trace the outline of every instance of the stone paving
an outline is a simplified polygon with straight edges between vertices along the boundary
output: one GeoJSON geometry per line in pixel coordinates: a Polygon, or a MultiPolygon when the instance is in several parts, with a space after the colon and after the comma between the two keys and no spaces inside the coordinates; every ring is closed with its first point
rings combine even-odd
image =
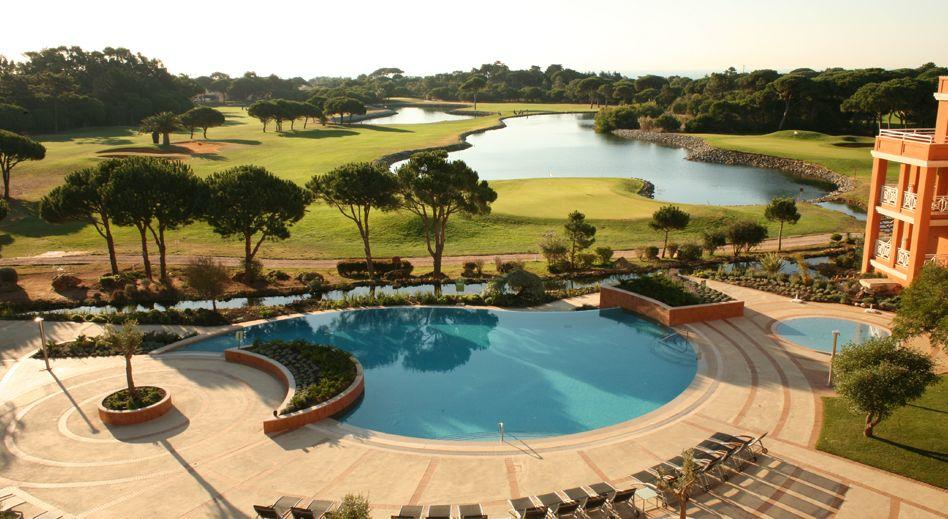
{"type": "MultiPolygon", "coordinates": [[[[891,314],[865,314],[861,309],[829,304],[795,304],[783,297],[712,282],[715,287],[748,302],[744,318],[703,323],[686,328],[701,352],[698,376],[682,396],[652,414],[602,430],[550,439],[498,442],[445,442],[396,437],[345,426],[331,420],[272,437],[262,434],[261,423],[283,399],[283,388],[270,376],[248,367],[227,363],[216,354],[176,353],[137,357],[134,362],[136,382],[170,388],[176,408],[148,425],[108,428],[97,419],[95,403],[123,383],[122,358],[54,360],[52,373],[43,370],[42,360],[22,358],[36,347],[35,323],[5,322],[0,327],[5,372],[0,387],[0,425],[5,429],[0,455],[0,486],[14,489],[22,501],[81,517],[252,517],[252,504],[268,504],[283,495],[337,499],[350,492],[366,494],[377,518],[396,514],[400,505],[480,502],[491,517],[507,517],[505,500],[603,481],[619,486],[631,484],[629,475],[674,456],[716,431],[756,435],[766,432],[769,454],[698,500],[693,517],[768,517],[913,518],[948,517],[947,491],[814,450],[820,424],[820,395],[826,394],[827,356],[783,341],[770,332],[774,320],[807,315],[834,315],[888,326],[891,314]]],[[[97,333],[95,325],[49,324],[58,341],[79,333],[97,333]]]]}

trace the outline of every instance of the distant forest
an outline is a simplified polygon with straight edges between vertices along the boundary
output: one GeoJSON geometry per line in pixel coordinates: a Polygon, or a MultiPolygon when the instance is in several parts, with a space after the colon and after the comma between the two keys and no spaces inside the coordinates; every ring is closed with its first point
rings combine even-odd
{"type": "Polygon", "coordinates": [[[182,113],[193,106],[192,100],[201,93],[218,92],[227,104],[246,104],[265,99],[355,98],[367,105],[377,105],[391,97],[410,97],[446,101],[572,102],[594,105],[623,105],[626,117],[613,117],[612,127],[637,127],[640,116],[674,122],[693,132],[758,133],[787,129],[811,130],[834,134],[849,133],[868,134],[885,125],[924,127],[933,125],[936,107],[933,95],[938,75],[948,75],[948,69],[928,63],[914,69],[799,69],[784,73],[765,69],[742,73],[733,68],[698,79],[676,76],[647,75],[633,78],[614,72],[582,72],[558,65],[512,70],[500,61],[464,71],[412,77],[397,68],[382,68],[355,78],[317,77],[312,79],[259,76],[252,71],[235,78],[219,72],[194,78],[169,73],[161,62],[118,47],[88,52],[77,47],[62,47],[27,53],[23,62],[0,57],[0,128],[32,134],[104,125],[138,125],[143,118],[161,112],[182,113]]]}

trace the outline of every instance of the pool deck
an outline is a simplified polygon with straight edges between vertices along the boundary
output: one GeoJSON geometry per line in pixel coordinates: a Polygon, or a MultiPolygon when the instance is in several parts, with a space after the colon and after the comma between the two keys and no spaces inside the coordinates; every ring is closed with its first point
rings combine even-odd
{"type": "MultiPolygon", "coordinates": [[[[747,302],[745,317],[686,326],[701,352],[698,375],[689,389],[672,403],[644,417],[601,430],[551,439],[501,442],[438,442],[385,435],[326,422],[271,437],[262,434],[260,423],[283,400],[283,387],[269,375],[245,366],[226,363],[218,354],[176,353],[135,357],[135,383],[160,385],[171,390],[176,408],[150,424],[111,429],[98,421],[95,402],[125,381],[122,358],[54,360],[52,373],[44,371],[42,361],[24,357],[37,348],[36,326],[33,322],[1,321],[0,421],[5,429],[0,461],[0,496],[11,492],[24,509],[85,517],[252,517],[252,504],[268,504],[283,495],[337,499],[350,492],[367,495],[375,517],[392,516],[403,504],[481,503],[490,517],[508,517],[505,500],[604,481],[620,486],[629,484],[629,475],[677,454],[716,431],[755,435],[767,432],[769,455],[701,498],[699,516],[773,517],[908,518],[948,517],[948,491],[814,450],[820,427],[820,396],[831,393],[826,387],[828,355],[783,342],[771,333],[774,320],[806,316],[836,316],[888,327],[892,314],[865,314],[862,309],[828,304],[796,304],[776,295],[710,281],[711,285],[747,302]]],[[[56,340],[102,332],[92,324],[46,323],[56,340]]],[[[595,295],[572,304],[597,304],[595,295]]],[[[202,334],[219,329],[188,327],[202,334]]],[[[662,510],[652,510],[649,517],[663,516],[662,510]]]]}

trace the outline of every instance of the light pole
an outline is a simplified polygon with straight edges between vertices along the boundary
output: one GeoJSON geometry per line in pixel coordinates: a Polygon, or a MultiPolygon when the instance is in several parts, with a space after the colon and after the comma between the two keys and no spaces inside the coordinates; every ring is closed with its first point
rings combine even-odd
{"type": "Polygon", "coordinates": [[[47,340],[45,328],[44,321],[43,317],[37,316],[34,320],[38,325],[39,329],[41,344],[45,365],[47,371],[51,371],[51,367],[49,361],[48,351],[47,346],[47,340]]]}
{"type": "Polygon", "coordinates": [[[838,339],[840,334],[839,330],[835,330],[831,333],[833,334],[833,343],[831,356],[831,360],[827,384],[828,387],[832,386],[833,374],[833,369],[835,357],[837,350],[838,339]]]}

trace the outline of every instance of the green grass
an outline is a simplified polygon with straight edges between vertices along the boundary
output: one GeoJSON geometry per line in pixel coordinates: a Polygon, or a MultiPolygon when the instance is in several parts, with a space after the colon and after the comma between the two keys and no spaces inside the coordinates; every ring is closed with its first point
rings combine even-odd
{"type": "MultiPolygon", "coordinates": [[[[490,216],[476,219],[455,218],[450,224],[447,254],[534,252],[542,232],[561,228],[566,215],[573,209],[583,210],[598,228],[597,243],[619,249],[658,243],[657,235],[647,227],[647,219],[661,203],[635,195],[638,185],[627,179],[575,178],[495,181],[490,184],[500,193],[490,216]]],[[[432,124],[381,126],[363,125],[318,127],[304,130],[298,122],[296,132],[262,132],[260,124],[239,108],[224,108],[228,121],[225,127],[210,129],[208,143],[221,149],[192,155],[187,161],[199,175],[246,163],[264,166],[281,176],[301,183],[347,161],[372,160],[397,151],[445,145],[457,142],[459,133],[495,125],[498,115],[432,124]]],[[[102,240],[91,227],[78,224],[48,225],[35,215],[35,202],[72,170],[94,164],[102,155],[121,154],[126,147],[154,149],[149,136],[138,135],[133,128],[105,128],[39,137],[49,149],[45,160],[21,165],[13,173],[14,204],[12,214],[0,226],[4,256],[33,255],[52,250],[105,252],[102,240]]],[[[353,257],[363,252],[354,226],[334,209],[315,204],[303,220],[293,227],[291,240],[265,244],[260,253],[264,257],[353,257]]],[[[376,255],[426,255],[419,221],[405,212],[373,215],[373,245],[376,255]]],[[[204,223],[170,232],[169,253],[240,255],[238,243],[218,238],[204,223]]],[[[736,218],[762,219],[763,209],[759,206],[722,207],[682,205],[695,216],[688,232],[673,235],[672,239],[679,242],[696,238],[702,229],[736,218]]],[[[839,213],[803,203],[800,224],[786,228],[787,234],[854,231],[861,228],[854,220],[839,213]]],[[[588,105],[543,105],[520,103],[480,103],[478,109],[508,114],[515,110],[566,111],[588,110],[588,105]]],[[[116,236],[119,252],[137,253],[137,239],[132,229],[117,229],[116,236]]],[[[173,145],[187,141],[187,134],[173,137],[173,145]]]]}
{"type": "MultiPolygon", "coordinates": [[[[852,199],[865,203],[867,199],[869,178],[872,166],[872,160],[870,153],[874,141],[873,137],[847,136],[833,136],[815,132],[787,130],[764,135],[742,135],[708,134],[699,135],[710,144],[719,148],[802,160],[822,165],[838,173],[855,179],[857,188],[852,194],[852,199]]],[[[897,169],[889,172],[897,178],[898,174],[897,169]]]]}
{"type": "Polygon", "coordinates": [[[875,438],[870,439],[863,436],[864,416],[858,416],[852,413],[843,399],[838,397],[823,397],[823,427],[817,445],[818,449],[943,488],[948,488],[948,393],[948,376],[943,376],[938,384],[929,389],[920,399],[901,409],[875,427],[875,438]]]}

